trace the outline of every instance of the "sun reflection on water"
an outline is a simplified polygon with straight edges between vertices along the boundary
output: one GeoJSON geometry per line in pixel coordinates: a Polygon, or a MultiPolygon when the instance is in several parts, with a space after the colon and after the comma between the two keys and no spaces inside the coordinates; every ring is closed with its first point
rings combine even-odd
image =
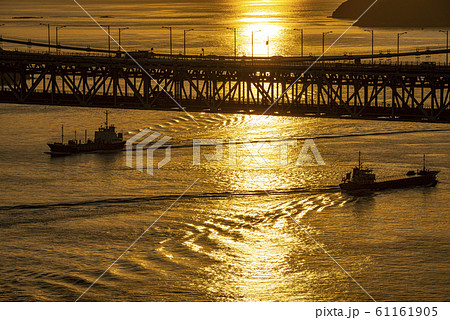
{"type": "Polygon", "coordinates": [[[240,33],[243,38],[243,46],[241,49],[246,56],[252,55],[252,32],[253,34],[253,56],[272,56],[280,54],[280,44],[283,40],[284,31],[285,27],[282,22],[283,12],[281,9],[285,7],[282,4],[287,1],[278,1],[274,3],[273,1],[261,1],[253,2],[243,1],[240,7],[240,12],[237,24],[239,25],[240,33]]]}

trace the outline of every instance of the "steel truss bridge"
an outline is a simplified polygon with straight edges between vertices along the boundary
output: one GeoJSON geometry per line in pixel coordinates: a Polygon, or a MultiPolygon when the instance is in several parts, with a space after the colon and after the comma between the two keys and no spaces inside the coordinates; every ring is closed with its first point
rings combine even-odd
{"type": "MultiPolygon", "coordinates": [[[[273,104],[267,114],[294,115],[305,115],[358,118],[375,118],[405,120],[450,122],[450,67],[433,63],[411,64],[400,64],[360,63],[364,59],[380,58],[380,55],[327,57],[325,61],[318,62],[303,75],[311,64],[311,58],[244,58],[209,56],[179,56],[157,55],[146,52],[131,53],[145,71],[131,59],[119,51],[110,56],[75,55],[63,54],[59,55],[0,50],[0,102],[7,103],[129,108],[148,109],[179,110],[178,106],[164,91],[168,93],[188,111],[239,112],[260,114],[273,104]]],[[[427,55],[448,53],[448,50],[427,50],[422,52],[404,53],[400,55],[427,55]]],[[[382,56],[396,57],[395,53],[382,56]]]]}

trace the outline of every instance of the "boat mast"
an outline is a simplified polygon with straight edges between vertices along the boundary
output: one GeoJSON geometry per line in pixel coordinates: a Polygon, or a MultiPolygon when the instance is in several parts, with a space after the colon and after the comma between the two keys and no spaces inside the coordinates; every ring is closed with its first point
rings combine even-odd
{"type": "Polygon", "coordinates": [[[358,166],[360,170],[361,168],[361,152],[359,151],[358,166]]]}
{"type": "Polygon", "coordinates": [[[427,170],[426,169],[426,157],[424,153],[423,158],[423,171],[427,170]]]}
{"type": "Polygon", "coordinates": [[[87,143],[87,131],[85,128],[85,143],[87,143]]]}
{"type": "Polygon", "coordinates": [[[106,121],[105,122],[106,128],[108,128],[108,115],[109,113],[107,109],[105,112],[106,117],[106,121]]]}
{"type": "Polygon", "coordinates": [[[64,127],[62,124],[61,129],[61,142],[63,145],[64,141],[64,127]]]}

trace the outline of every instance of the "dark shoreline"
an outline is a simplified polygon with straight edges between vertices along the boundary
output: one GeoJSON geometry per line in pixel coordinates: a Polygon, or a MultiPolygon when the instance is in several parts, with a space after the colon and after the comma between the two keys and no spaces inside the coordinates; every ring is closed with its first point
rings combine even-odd
{"type": "MultiPolygon", "coordinates": [[[[430,0],[426,1],[420,0],[379,0],[356,24],[357,26],[364,27],[406,28],[445,28],[450,27],[450,1],[446,0],[430,0]]],[[[368,8],[373,4],[374,0],[347,0],[340,5],[332,14],[332,18],[355,20],[368,8]]]]}

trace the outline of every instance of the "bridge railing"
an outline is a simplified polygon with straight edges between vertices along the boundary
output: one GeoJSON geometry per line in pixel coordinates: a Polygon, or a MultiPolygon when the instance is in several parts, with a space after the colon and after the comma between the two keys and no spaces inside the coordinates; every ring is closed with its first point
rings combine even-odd
{"type": "MultiPolygon", "coordinates": [[[[268,57],[226,56],[216,55],[175,55],[155,53],[147,50],[135,51],[127,53],[117,50],[110,51],[103,49],[96,49],[88,47],[71,46],[63,45],[48,45],[48,43],[42,43],[29,40],[6,39],[0,36],[0,43],[12,43],[21,45],[25,45],[30,47],[35,46],[48,48],[49,50],[53,48],[55,52],[49,52],[37,51],[43,53],[59,56],[60,55],[112,57],[120,57],[124,58],[130,55],[135,58],[150,58],[175,61],[188,61],[193,60],[216,61],[238,61],[241,63],[256,63],[261,62],[273,64],[277,64],[280,59],[285,64],[292,61],[298,63],[304,62],[310,64],[317,60],[319,56],[293,57],[276,56],[268,57]],[[64,49],[64,53],[60,52],[64,49]]],[[[400,56],[429,56],[439,54],[445,54],[450,52],[450,49],[443,49],[436,47],[431,50],[428,48],[411,52],[403,52],[398,54],[389,52],[384,53],[382,52],[373,55],[361,54],[356,55],[346,54],[339,56],[330,56],[322,57],[321,63],[328,61],[340,61],[340,63],[350,62],[359,64],[363,61],[374,59],[379,62],[380,59],[391,59],[400,56]]]]}

